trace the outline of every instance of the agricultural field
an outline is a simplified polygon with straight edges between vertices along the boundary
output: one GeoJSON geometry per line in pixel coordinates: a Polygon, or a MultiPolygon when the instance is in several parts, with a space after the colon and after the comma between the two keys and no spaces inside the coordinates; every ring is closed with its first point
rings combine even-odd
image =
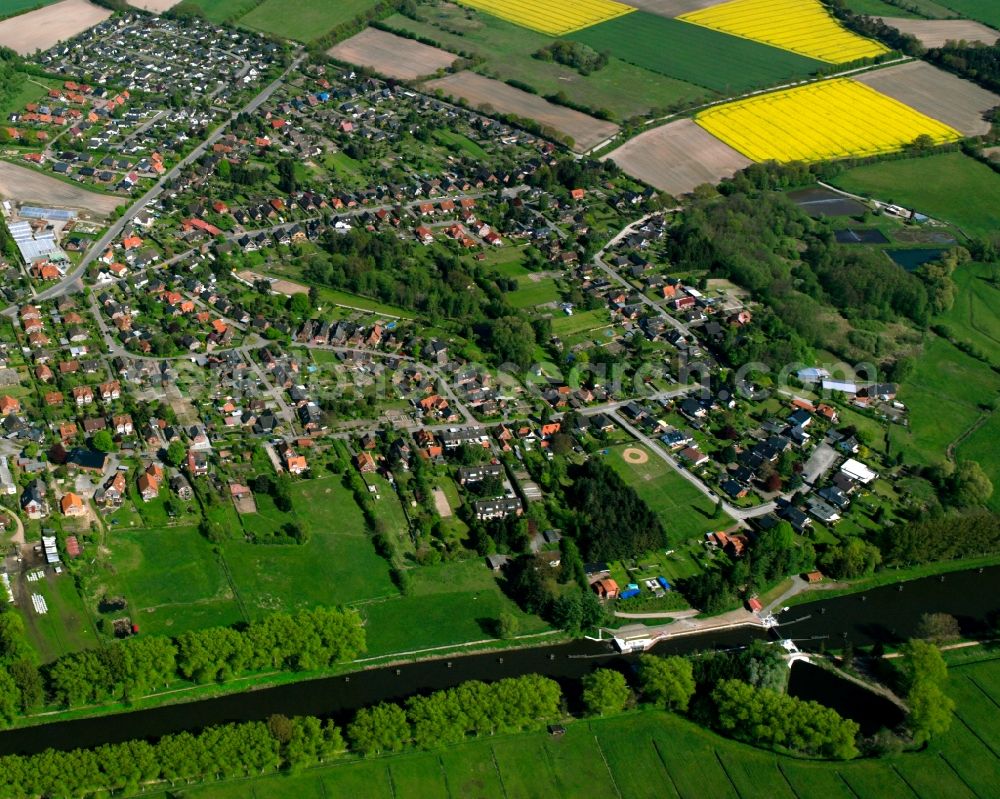
{"type": "Polygon", "coordinates": [[[109,215],[119,205],[126,201],[120,196],[93,192],[26,167],[0,160],[0,196],[20,202],[36,203],[48,206],[72,208],[90,212],[101,217],[109,215]]]}
{"type": "Polygon", "coordinates": [[[58,42],[68,39],[110,17],[111,11],[91,3],[87,0],[60,0],[62,1],[0,22],[0,46],[8,47],[23,55],[29,55],[38,50],[46,50],[58,42]]]}
{"type": "Polygon", "coordinates": [[[989,134],[992,125],[985,118],[988,111],[1000,105],[1000,96],[922,61],[915,61],[861,74],[855,80],[959,131],[966,136],[976,136],[989,134]]]}
{"type": "Polygon", "coordinates": [[[458,58],[455,54],[373,28],[369,28],[356,35],[336,45],[327,51],[328,55],[342,62],[367,67],[384,76],[402,80],[412,80],[433,74],[439,70],[448,68],[458,58]]]}
{"type": "Polygon", "coordinates": [[[259,5],[260,0],[186,0],[184,1],[198,7],[209,21],[216,23],[233,22],[259,5]]]}
{"type": "Polygon", "coordinates": [[[56,2],[56,0],[5,0],[0,9],[0,19],[14,16],[56,2]]]}
{"type": "Polygon", "coordinates": [[[954,224],[970,235],[985,235],[1000,228],[1000,176],[990,168],[961,153],[944,153],[920,159],[892,161],[850,169],[833,180],[838,187],[854,193],[904,205],[934,218],[954,224]]]}
{"type": "Polygon", "coordinates": [[[962,41],[992,44],[1000,37],[1000,32],[983,24],[970,20],[925,20],[916,18],[882,17],[883,21],[902,32],[915,36],[926,48],[943,47],[947,41],[962,41]]]}
{"type": "Polygon", "coordinates": [[[606,51],[637,66],[729,95],[753,88],[778,84],[813,74],[824,66],[820,61],[773,47],[680,21],[642,12],[638,12],[577,32],[569,37],[602,52],[606,51]]]}
{"type": "Polygon", "coordinates": [[[867,39],[845,29],[818,0],[729,0],[731,1],[682,16],[683,20],[744,38],[762,42],[829,63],[838,64],[879,56],[889,51],[880,43],[867,39]]]}
{"type": "Polygon", "coordinates": [[[883,0],[846,0],[845,5],[852,12],[874,17],[895,17],[909,19],[922,19],[920,15],[891,4],[883,0]]]}
{"type": "Polygon", "coordinates": [[[675,471],[664,461],[642,445],[628,444],[610,448],[606,457],[606,462],[630,484],[655,514],[659,516],[667,532],[671,547],[693,538],[699,538],[706,532],[729,528],[734,522],[726,515],[713,519],[713,503],[693,485],[675,471]],[[637,462],[633,452],[631,461],[623,457],[624,450],[635,450],[646,456],[646,461],[637,462]]]}
{"type": "Polygon", "coordinates": [[[941,0],[941,4],[963,16],[979,21],[996,28],[1000,29],[1000,6],[993,0],[941,0]]]}
{"type": "Polygon", "coordinates": [[[633,12],[632,7],[612,0],[573,0],[572,4],[559,0],[462,0],[463,4],[547,35],[560,36],[633,12]]]}
{"type": "Polygon", "coordinates": [[[674,18],[689,13],[710,7],[719,4],[725,0],[623,0],[626,4],[647,12],[670,18],[674,18]]]}
{"type": "Polygon", "coordinates": [[[138,8],[158,14],[169,9],[178,4],[181,0],[129,0],[129,4],[136,8],[138,8]]]}
{"type": "Polygon", "coordinates": [[[649,130],[630,140],[605,157],[612,160],[628,174],[676,197],[690,192],[705,182],[713,185],[723,178],[731,176],[753,162],[701,128],[690,119],[683,119],[649,130]]]}
{"type": "Polygon", "coordinates": [[[920,136],[929,136],[936,144],[963,138],[958,131],[856,81],[840,78],[757,96],[711,108],[698,114],[695,119],[703,128],[754,161],[807,162],[871,155],[900,150],[920,136]]]}
{"type": "Polygon", "coordinates": [[[552,43],[551,38],[495,17],[447,3],[418,6],[419,21],[398,14],[384,21],[393,29],[421,36],[450,51],[472,53],[484,62],[474,68],[505,81],[515,81],[533,87],[542,97],[562,92],[570,101],[586,107],[605,110],[615,119],[623,119],[664,109],[678,103],[688,105],[710,99],[716,95],[701,87],[635,66],[612,55],[603,68],[585,76],[568,66],[535,58],[533,54],[552,43]]]}
{"type": "Polygon", "coordinates": [[[497,638],[496,621],[503,609],[513,614],[520,620],[520,635],[544,632],[548,628],[539,618],[524,614],[501,590],[494,576],[479,557],[469,560],[422,566],[409,572],[411,577],[409,592],[380,601],[366,602],[356,606],[366,623],[368,657],[460,644],[497,638]]]}
{"type": "Polygon", "coordinates": [[[473,109],[488,106],[500,113],[528,118],[573,139],[575,150],[584,152],[615,135],[619,127],[610,122],[600,120],[566,107],[553,104],[537,96],[473,72],[462,71],[425,83],[424,88],[432,92],[439,89],[446,95],[464,98],[473,109]]]}
{"type": "Polygon", "coordinates": [[[327,0],[298,0],[291,8],[286,0],[266,0],[239,19],[239,25],[265,33],[302,42],[309,42],[322,36],[337,26],[350,21],[367,11],[375,5],[376,0],[338,0],[334,3],[327,0]]]}
{"type": "Polygon", "coordinates": [[[993,796],[1000,771],[998,756],[991,743],[1000,733],[1000,715],[996,711],[1000,673],[996,660],[952,666],[948,691],[957,704],[956,718],[950,730],[921,751],[847,762],[810,761],[778,755],[726,739],[677,716],[649,709],[617,717],[573,722],[563,736],[553,737],[542,731],[485,738],[431,752],[419,752],[325,766],[300,775],[267,777],[253,782],[239,781],[184,790],[191,799],[231,799],[254,796],[276,799],[318,799],[363,793],[377,799],[423,799],[429,797],[535,798],[601,795],[648,799],[692,799],[764,796],[792,799],[881,799],[891,795],[924,798],[993,796]]]}

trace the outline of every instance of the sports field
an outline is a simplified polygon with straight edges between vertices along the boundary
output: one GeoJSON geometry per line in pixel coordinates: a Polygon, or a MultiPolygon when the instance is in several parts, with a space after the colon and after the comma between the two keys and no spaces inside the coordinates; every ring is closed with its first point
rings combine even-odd
{"type": "Polygon", "coordinates": [[[644,12],[637,12],[572,34],[571,38],[588,45],[599,52],[606,51],[630,63],[675,78],[728,94],[735,93],[756,87],[780,84],[793,79],[811,75],[824,66],[820,61],[746,39],[738,38],[703,27],[644,12]]]}
{"type": "Polygon", "coordinates": [[[996,660],[952,667],[948,692],[957,702],[957,716],[949,731],[921,751],[851,762],[809,761],[778,755],[725,739],[679,717],[657,711],[640,711],[623,716],[570,723],[564,735],[555,738],[544,731],[494,736],[434,751],[338,763],[295,776],[281,776],[185,789],[185,796],[194,799],[243,799],[248,796],[275,799],[314,799],[358,795],[380,799],[414,799],[472,797],[484,799],[538,799],[604,796],[637,799],[882,799],[889,797],[976,799],[995,796],[1000,764],[994,742],[1000,734],[999,692],[1000,664],[996,660]]]}
{"type": "Polygon", "coordinates": [[[732,1],[683,15],[683,20],[734,35],[766,43],[810,57],[837,64],[879,56],[889,51],[883,45],[855,34],[842,26],[818,0],[730,0],[732,1]]]}
{"type": "Polygon", "coordinates": [[[462,0],[462,4],[497,16],[519,25],[553,36],[560,36],[633,12],[631,7],[613,0],[574,0],[570,3],[563,0],[462,0]]]}
{"type": "Polygon", "coordinates": [[[734,523],[727,515],[712,519],[713,503],[686,479],[671,468],[667,463],[643,446],[631,443],[610,448],[606,458],[607,463],[625,479],[659,518],[667,532],[671,547],[714,530],[726,529],[734,523]],[[642,463],[628,460],[622,455],[626,449],[637,450],[648,457],[642,463]]]}
{"type": "Polygon", "coordinates": [[[920,136],[929,136],[936,144],[963,138],[958,131],[856,81],[841,78],[749,98],[711,108],[695,116],[699,125],[754,161],[807,162],[871,155],[900,150],[920,136]]]}
{"type": "Polygon", "coordinates": [[[970,235],[984,235],[1000,229],[1000,176],[990,168],[960,153],[945,153],[919,159],[892,161],[853,168],[836,177],[833,181],[838,187],[854,193],[904,205],[934,218],[955,224],[970,235]]]}
{"type": "Polygon", "coordinates": [[[335,27],[351,20],[371,9],[375,5],[376,0],[305,0],[297,0],[293,5],[284,0],[264,0],[264,2],[239,19],[239,24],[265,33],[303,42],[309,42],[322,36],[335,27]]]}

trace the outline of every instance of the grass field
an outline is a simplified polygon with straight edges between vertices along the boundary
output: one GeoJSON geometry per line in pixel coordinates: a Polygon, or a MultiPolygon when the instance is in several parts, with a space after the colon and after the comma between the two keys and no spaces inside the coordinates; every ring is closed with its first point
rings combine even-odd
{"type": "Polygon", "coordinates": [[[112,577],[105,582],[106,589],[112,596],[121,591],[129,602],[129,611],[133,620],[143,632],[176,634],[186,630],[218,625],[228,625],[243,620],[223,568],[210,543],[193,527],[172,528],[113,532],[109,539],[116,580],[112,577]]]}
{"type": "Polygon", "coordinates": [[[960,153],[946,153],[919,159],[885,162],[848,170],[832,181],[839,187],[852,192],[904,205],[927,215],[955,224],[970,235],[981,235],[1000,230],[1000,176],[988,167],[960,153]]]}
{"type": "Polygon", "coordinates": [[[606,308],[600,308],[588,311],[576,312],[571,316],[560,314],[552,319],[552,329],[554,334],[561,337],[566,337],[609,325],[610,321],[610,315],[606,308]]]}
{"type": "Polygon", "coordinates": [[[903,18],[920,18],[918,15],[888,3],[883,0],[847,0],[846,5],[848,9],[855,13],[871,16],[879,16],[903,18]]]}
{"type": "Polygon", "coordinates": [[[692,102],[705,96],[707,92],[701,87],[637,67],[613,56],[604,68],[585,77],[570,67],[533,58],[533,54],[552,42],[551,38],[492,16],[468,12],[453,5],[443,4],[435,6],[419,6],[421,22],[397,14],[386,21],[392,28],[424,36],[453,51],[471,52],[484,59],[484,65],[477,68],[503,80],[515,80],[533,86],[542,96],[562,92],[572,101],[588,107],[607,109],[617,120],[647,113],[652,109],[662,109],[677,102],[692,102]]]}
{"type": "Polygon", "coordinates": [[[462,4],[469,6],[547,35],[560,36],[618,17],[632,13],[635,9],[614,0],[575,0],[571,4],[558,0],[462,0],[462,4]]]}
{"type": "Polygon", "coordinates": [[[217,23],[228,21],[233,21],[252,10],[259,4],[260,0],[187,0],[201,9],[207,20],[217,23]]]}
{"type": "Polygon", "coordinates": [[[95,630],[78,593],[72,577],[65,573],[61,575],[49,574],[43,579],[33,583],[27,583],[31,593],[41,594],[45,599],[49,611],[44,615],[38,615],[26,609],[23,615],[28,636],[38,652],[42,663],[47,663],[62,655],[95,646],[98,642],[95,630]]]}
{"type": "Polygon", "coordinates": [[[633,487],[654,513],[659,516],[667,532],[671,546],[702,536],[705,532],[728,528],[734,521],[727,516],[712,518],[713,505],[708,498],[661,459],[640,444],[629,444],[612,447],[606,457],[607,463],[633,487]],[[648,461],[642,464],[629,463],[622,458],[622,451],[627,448],[640,450],[648,456],[648,461]]]}
{"type": "Polygon", "coordinates": [[[232,541],[224,546],[224,555],[238,592],[251,616],[260,616],[273,611],[288,611],[320,605],[346,604],[398,595],[389,577],[389,565],[376,553],[362,515],[351,493],[334,477],[295,482],[292,491],[294,509],[311,529],[310,539],[303,545],[271,545],[232,541]]]}
{"type": "Polygon", "coordinates": [[[942,0],[941,4],[957,12],[962,16],[982,22],[995,28],[1000,28],[1000,6],[993,0],[942,0]]]}
{"type": "Polygon", "coordinates": [[[900,150],[924,134],[937,143],[960,139],[960,132],[856,81],[848,79],[834,79],[749,98],[711,108],[698,114],[696,120],[698,124],[730,146],[755,161],[807,162],[876,154],[900,150]]]}
{"type": "Polygon", "coordinates": [[[368,644],[367,655],[377,655],[416,650],[496,638],[496,620],[502,610],[508,610],[520,619],[520,634],[529,634],[547,629],[546,625],[535,617],[525,615],[501,591],[492,573],[481,558],[422,567],[412,570],[410,594],[363,604],[358,608],[365,619],[368,644]]]}
{"type": "MultiPolygon", "coordinates": [[[[945,340],[931,335],[912,375],[901,387],[899,397],[909,407],[910,423],[909,428],[891,427],[891,438],[896,449],[902,448],[909,461],[926,464],[943,461],[949,445],[956,442],[984,416],[982,406],[995,400],[1000,386],[1000,378],[985,365],[960,351],[945,340]]],[[[989,460],[982,464],[1000,485],[995,447],[991,451],[987,443],[989,460]]],[[[984,441],[973,436],[966,444],[975,450],[984,441]]],[[[996,431],[994,426],[985,430],[987,435],[996,431]]],[[[968,449],[963,449],[962,454],[970,457],[968,449]]]]}
{"type": "Polygon", "coordinates": [[[602,52],[607,51],[624,60],[643,68],[727,94],[737,93],[752,88],[777,84],[812,74],[824,65],[816,60],[706,28],[644,12],[638,12],[578,32],[569,37],[602,52]]]}
{"type": "Polygon", "coordinates": [[[683,15],[683,20],[737,36],[762,42],[810,57],[837,64],[878,56],[889,51],[879,43],[862,37],[844,28],[818,0],[731,0],[724,3],[683,15]]]}
{"type": "Polygon", "coordinates": [[[995,741],[1000,733],[999,693],[1000,662],[992,661],[952,666],[949,692],[957,703],[957,716],[950,730],[921,751],[852,762],[813,762],[777,755],[725,739],[680,718],[657,711],[642,711],[615,718],[573,722],[560,738],[537,732],[481,739],[446,749],[349,762],[320,768],[298,776],[270,777],[184,790],[190,799],[235,799],[249,796],[273,799],[323,799],[327,797],[361,795],[378,799],[425,799],[429,797],[479,797],[486,799],[575,799],[595,795],[636,799],[878,799],[893,796],[923,799],[994,797],[1000,772],[995,741]]]}
{"type": "Polygon", "coordinates": [[[262,32],[303,42],[309,42],[322,36],[335,27],[351,20],[367,11],[375,5],[375,0],[338,0],[334,2],[327,0],[298,0],[292,9],[285,0],[263,0],[265,1],[239,19],[239,24],[262,32]]]}
{"type": "Polygon", "coordinates": [[[556,281],[551,278],[545,278],[538,280],[533,280],[527,276],[518,280],[518,289],[505,295],[507,301],[515,308],[527,308],[557,301],[560,297],[556,281]]]}

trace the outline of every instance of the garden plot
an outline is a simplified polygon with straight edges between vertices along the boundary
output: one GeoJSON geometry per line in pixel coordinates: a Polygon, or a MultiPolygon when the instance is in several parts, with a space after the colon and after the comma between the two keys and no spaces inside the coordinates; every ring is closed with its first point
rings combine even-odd
{"type": "Polygon", "coordinates": [[[575,143],[574,149],[583,152],[612,137],[618,132],[618,125],[600,120],[574,110],[548,102],[542,98],[515,88],[496,80],[467,71],[463,71],[423,84],[428,91],[442,90],[445,94],[462,98],[475,108],[488,107],[499,113],[529,118],[573,139],[575,143]]]}
{"type": "Polygon", "coordinates": [[[883,69],[861,74],[856,80],[962,132],[966,136],[984,135],[990,132],[991,124],[984,118],[987,111],[1000,105],[1000,96],[922,61],[915,61],[883,69]]]}
{"type": "Polygon", "coordinates": [[[457,58],[455,54],[377,29],[369,28],[329,49],[327,54],[340,61],[370,68],[382,76],[403,80],[411,80],[424,76],[432,75],[439,70],[449,68],[457,58]]]}
{"type": "Polygon", "coordinates": [[[607,156],[630,175],[675,196],[691,192],[695,187],[704,183],[717,184],[722,178],[729,177],[751,164],[751,160],[698,126],[692,120],[684,119],[648,131],[632,139],[607,156]]]}

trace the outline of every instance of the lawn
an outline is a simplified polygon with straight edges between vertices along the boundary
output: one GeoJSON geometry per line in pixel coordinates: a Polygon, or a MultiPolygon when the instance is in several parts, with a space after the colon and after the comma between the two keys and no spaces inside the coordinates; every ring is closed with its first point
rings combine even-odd
{"type": "MultiPolygon", "coordinates": [[[[109,595],[124,594],[129,604],[129,614],[143,632],[176,634],[187,630],[219,625],[229,625],[243,620],[223,567],[209,542],[193,527],[172,528],[111,532],[108,541],[111,568],[99,578],[109,595]]],[[[95,605],[101,596],[94,596],[95,605]]]]}
{"type": "Polygon", "coordinates": [[[707,497],[660,458],[641,445],[627,444],[611,448],[606,457],[607,463],[633,487],[654,513],[659,516],[667,532],[671,547],[693,538],[700,538],[705,532],[728,528],[734,521],[727,516],[713,518],[713,504],[707,497]],[[635,449],[645,453],[649,460],[642,464],[627,463],[622,456],[624,449],[635,449]]]}
{"type": "Polygon", "coordinates": [[[547,628],[539,619],[522,613],[501,591],[497,582],[482,559],[467,560],[411,569],[411,589],[408,595],[363,604],[358,607],[367,622],[368,655],[379,655],[496,638],[495,623],[504,608],[521,620],[521,635],[542,631],[547,628]]]}
{"type": "Polygon", "coordinates": [[[351,493],[334,477],[294,483],[292,492],[295,511],[309,526],[311,534],[306,544],[255,544],[242,541],[232,541],[225,544],[224,557],[240,596],[251,616],[258,617],[273,611],[288,611],[321,605],[351,604],[366,600],[396,596],[397,592],[390,579],[388,564],[376,552],[362,515],[351,493]]]}
{"type": "Polygon", "coordinates": [[[506,294],[506,299],[509,304],[516,309],[527,308],[558,301],[560,297],[556,280],[549,278],[533,279],[529,277],[519,278],[517,290],[506,294]]]}
{"type": "Polygon", "coordinates": [[[460,133],[452,131],[438,129],[433,131],[433,137],[440,144],[450,150],[476,158],[488,158],[486,151],[479,144],[460,133]]]}
{"type": "Polygon", "coordinates": [[[994,703],[1000,678],[997,660],[952,667],[949,692],[957,703],[957,717],[950,730],[921,751],[850,762],[809,761],[778,755],[723,738],[676,716],[651,709],[613,718],[572,722],[564,735],[554,738],[543,731],[489,737],[431,752],[415,752],[363,761],[348,761],[315,769],[298,776],[280,776],[184,789],[191,799],[234,799],[245,796],[296,799],[362,795],[376,799],[423,799],[427,797],[535,798],[601,796],[635,799],[734,799],[765,796],[777,799],[880,799],[891,796],[937,799],[941,797],[995,797],[998,756],[992,743],[1000,733],[1000,718],[994,703]]]}
{"type": "Polygon", "coordinates": [[[965,17],[979,21],[1000,29],[1000,7],[995,0],[942,0],[941,5],[947,6],[965,17]]]}
{"type": "Polygon", "coordinates": [[[689,105],[711,94],[701,87],[638,67],[613,56],[604,68],[585,76],[566,66],[533,58],[534,54],[552,42],[551,38],[492,16],[476,13],[447,3],[434,6],[419,6],[420,22],[398,14],[385,21],[394,29],[414,33],[434,41],[451,51],[472,53],[483,58],[485,63],[476,69],[505,81],[514,80],[531,86],[543,97],[561,92],[573,102],[593,109],[606,109],[617,121],[647,113],[652,109],[661,110],[676,103],[689,105]]]}
{"type": "Polygon", "coordinates": [[[778,84],[810,75],[824,67],[823,63],[797,54],[681,21],[643,12],[635,12],[572,34],[568,37],[586,44],[600,52],[606,51],[636,66],[722,93],[727,96],[754,88],[778,84]]]}
{"type": "Polygon", "coordinates": [[[375,0],[300,0],[291,8],[285,0],[265,0],[261,4],[239,19],[239,24],[266,33],[303,42],[309,42],[322,36],[335,27],[352,20],[368,11],[376,4],[375,0]]]}
{"type": "Polygon", "coordinates": [[[837,186],[848,191],[895,203],[956,225],[969,235],[982,235],[1000,230],[1000,176],[988,167],[961,153],[946,153],[918,159],[890,161],[849,169],[833,180],[837,186]]]}
{"type": "Polygon", "coordinates": [[[610,325],[610,314],[606,308],[600,308],[588,311],[575,312],[571,315],[561,314],[553,318],[552,323],[553,334],[562,337],[574,335],[600,327],[604,327],[610,325]]]}

